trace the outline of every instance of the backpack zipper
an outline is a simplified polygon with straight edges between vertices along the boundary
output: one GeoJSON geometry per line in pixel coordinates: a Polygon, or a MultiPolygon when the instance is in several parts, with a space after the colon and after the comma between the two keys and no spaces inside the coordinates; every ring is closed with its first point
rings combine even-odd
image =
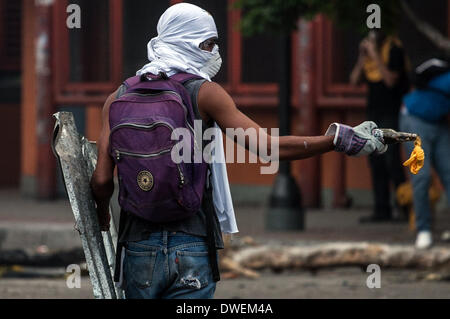
{"type": "MultiPolygon", "coordinates": [[[[112,133],[118,129],[125,127],[130,127],[140,129],[151,129],[159,125],[165,126],[169,128],[173,132],[174,129],[172,125],[163,121],[156,121],[149,125],[130,123],[126,123],[120,124],[116,126],[111,130],[110,135],[110,139],[112,133]]],[[[149,158],[156,157],[171,151],[172,147],[158,151],[158,152],[147,154],[143,154],[137,153],[118,150],[115,150],[116,158],[117,161],[120,161],[121,157],[121,154],[127,156],[145,158],[149,158]]],[[[179,164],[176,164],[179,173],[180,181],[179,187],[182,188],[185,183],[185,178],[181,168],[179,164]]]]}
{"type": "MultiPolygon", "coordinates": [[[[116,156],[116,160],[119,162],[121,159],[121,155],[130,156],[130,157],[147,158],[157,157],[161,155],[165,154],[171,151],[171,148],[167,148],[162,150],[158,152],[147,154],[134,153],[125,151],[117,150],[116,148],[115,152],[116,156]]],[[[181,188],[184,186],[185,182],[185,177],[179,164],[176,164],[178,171],[180,180],[179,187],[181,188]]]]}
{"type": "MultiPolygon", "coordinates": [[[[128,123],[123,123],[116,126],[110,131],[109,138],[109,144],[112,145],[111,141],[112,133],[121,128],[128,127],[139,129],[148,130],[152,129],[156,126],[160,125],[168,127],[173,133],[174,129],[173,126],[166,122],[162,121],[156,121],[149,125],[142,124],[128,123]]],[[[117,149],[116,151],[116,156],[117,160],[121,160],[119,155],[117,155],[117,149]]],[[[125,154],[127,152],[125,151],[120,151],[120,152],[125,154]]],[[[133,154],[135,153],[131,153],[129,154],[133,154]]]]}
{"type": "Polygon", "coordinates": [[[130,157],[149,158],[156,157],[169,152],[171,151],[171,148],[167,148],[155,153],[151,153],[147,154],[136,153],[118,150],[115,150],[117,160],[120,161],[121,157],[121,155],[132,156],[130,157]]]}
{"type": "Polygon", "coordinates": [[[195,138],[195,134],[194,129],[190,124],[188,120],[188,113],[187,108],[182,99],[181,95],[174,91],[167,90],[156,93],[149,93],[145,94],[141,93],[127,93],[121,96],[122,97],[130,95],[143,96],[156,96],[168,93],[168,94],[172,94],[176,96],[180,99],[180,103],[184,111],[185,117],[185,121],[187,125],[191,131],[194,137],[194,145],[199,149],[197,142],[195,138]]]}
{"type": "Polygon", "coordinates": [[[115,126],[110,132],[110,137],[111,139],[111,134],[118,129],[125,127],[130,127],[140,129],[149,130],[158,125],[166,126],[167,127],[172,131],[174,131],[174,127],[168,123],[163,121],[156,121],[149,125],[142,124],[128,123],[123,123],[115,126]]]}

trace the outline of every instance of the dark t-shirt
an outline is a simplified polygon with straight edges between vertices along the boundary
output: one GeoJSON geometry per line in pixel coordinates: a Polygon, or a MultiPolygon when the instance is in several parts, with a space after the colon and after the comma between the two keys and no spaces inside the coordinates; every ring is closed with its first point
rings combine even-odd
{"type": "MultiPolygon", "coordinates": [[[[171,232],[184,232],[191,235],[207,237],[206,215],[203,209],[204,205],[213,205],[213,203],[206,203],[204,201],[199,211],[193,216],[184,220],[160,224],[153,223],[127,212],[122,210],[121,213],[119,227],[119,245],[128,242],[140,241],[147,239],[151,233],[165,230],[171,232]]],[[[190,95],[196,119],[201,119],[197,103],[197,97],[200,87],[206,80],[192,80],[184,84],[190,95]]],[[[220,225],[216,214],[214,214],[214,233],[216,248],[220,249],[224,248],[220,225]]],[[[202,131],[213,126],[213,121],[206,123],[202,120],[202,131]]],[[[122,86],[119,90],[118,97],[124,91],[122,86]]]]}
{"type": "Polygon", "coordinates": [[[390,71],[394,71],[399,73],[399,79],[395,86],[391,88],[387,87],[383,81],[375,82],[368,81],[367,114],[368,120],[375,121],[378,125],[397,129],[398,115],[402,101],[402,96],[409,90],[409,83],[406,70],[405,69],[405,56],[404,51],[401,47],[393,46],[390,51],[389,61],[387,66],[390,71]]]}

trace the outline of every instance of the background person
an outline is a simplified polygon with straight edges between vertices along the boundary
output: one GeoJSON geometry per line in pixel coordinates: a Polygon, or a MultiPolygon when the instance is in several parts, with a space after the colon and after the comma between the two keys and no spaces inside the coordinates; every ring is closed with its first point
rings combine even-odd
{"type": "MultiPolygon", "coordinates": [[[[400,40],[393,36],[386,36],[383,32],[376,30],[369,33],[368,37],[363,39],[359,47],[359,54],[357,62],[351,74],[350,79],[351,84],[355,85],[363,79],[367,82],[368,88],[366,114],[368,120],[376,122],[382,128],[398,129],[398,116],[403,94],[407,91],[409,86],[406,69],[406,58],[400,40]]],[[[405,176],[401,161],[399,145],[392,145],[383,156],[369,156],[369,160],[374,198],[374,209],[372,215],[361,218],[360,222],[378,222],[393,220],[391,202],[391,181],[396,188],[405,181],[405,176]]],[[[406,217],[407,213],[406,207],[399,207],[403,216],[406,217]]]]}
{"type": "MultiPolygon", "coordinates": [[[[435,169],[446,191],[447,201],[450,201],[450,128],[449,123],[450,101],[450,66],[448,62],[441,59],[434,58],[426,61],[415,69],[414,83],[415,89],[404,97],[400,118],[400,130],[407,132],[414,132],[420,136],[425,156],[423,168],[415,175],[410,173],[413,189],[413,200],[416,217],[416,226],[417,232],[416,247],[420,249],[428,248],[432,245],[431,218],[429,195],[429,190],[432,177],[432,168],[435,169]]],[[[408,155],[414,149],[414,143],[410,142],[403,144],[408,155]]]]}

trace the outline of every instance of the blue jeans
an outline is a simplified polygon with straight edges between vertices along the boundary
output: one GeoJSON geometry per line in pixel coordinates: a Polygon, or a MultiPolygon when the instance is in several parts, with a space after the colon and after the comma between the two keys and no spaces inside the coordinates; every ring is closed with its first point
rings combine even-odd
{"type": "MultiPolygon", "coordinates": [[[[430,213],[429,190],[431,179],[431,168],[434,167],[446,191],[447,201],[450,201],[450,129],[445,123],[441,124],[435,124],[424,121],[417,117],[409,114],[401,114],[400,121],[400,129],[405,132],[417,133],[420,137],[422,142],[422,147],[425,153],[424,167],[415,175],[410,173],[413,189],[413,200],[416,217],[416,226],[418,231],[430,231],[430,213]]],[[[412,151],[415,143],[409,142],[404,144],[408,157],[412,151]]]]}
{"type": "Polygon", "coordinates": [[[126,246],[123,267],[123,273],[125,292],[126,297],[132,299],[140,298],[145,299],[206,299],[213,298],[216,286],[213,278],[208,255],[208,250],[205,238],[194,236],[181,232],[171,232],[164,231],[151,234],[148,239],[137,242],[128,242],[126,246]]]}

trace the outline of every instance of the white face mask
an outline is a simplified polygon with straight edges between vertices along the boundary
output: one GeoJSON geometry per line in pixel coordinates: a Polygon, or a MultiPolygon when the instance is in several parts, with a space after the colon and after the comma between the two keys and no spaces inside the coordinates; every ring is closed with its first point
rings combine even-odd
{"type": "Polygon", "coordinates": [[[150,40],[147,46],[147,54],[149,62],[136,72],[138,76],[147,73],[157,74],[160,72],[164,72],[169,76],[182,72],[198,75],[210,81],[209,75],[216,74],[220,66],[217,55],[211,62],[210,60],[216,53],[216,51],[209,52],[199,48],[200,43],[208,39],[218,38],[217,29],[213,17],[206,11],[197,6],[187,3],[178,3],[168,8],[159,19],[157,27],[158,35],[150,40]],[[214,67],[208,66],[212,61],[216,61],[214,67]],[[199,71],[204,67],[207,72],[199,71]]]}
{"type": "Polygon", "coordinates": [[[218,49],[218,46],[216,45],[211,53],[212,55],[211,57],[200,70],[200,71],[205,73],[211,78],[212,78],[218,73],[220,69],[222,64],[222,60],[218,49]]]}

